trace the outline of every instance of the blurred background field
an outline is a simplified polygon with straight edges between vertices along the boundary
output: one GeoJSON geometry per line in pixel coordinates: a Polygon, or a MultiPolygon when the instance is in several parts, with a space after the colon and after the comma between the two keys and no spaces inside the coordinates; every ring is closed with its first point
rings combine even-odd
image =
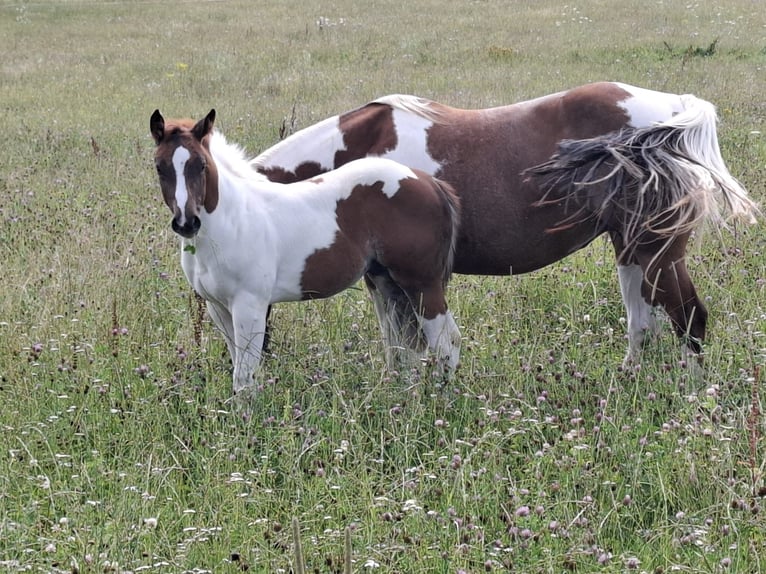
{"type": "Polygon", "coordinates": [[[453,382],[386,372],[372,308],[363,289],[350,290],[330,300],[276,307],[272,353],[264,365],[263,389],[249,406],[230,401],[231,379],[224,343],[209,323],[195,321],[196,307],[179,265],[178,243],[155,179],[148,122],[155,107],[167,117],[199,117],[216,107],[219,128],[254,155],[296,130],[387,93],[412,93],[460,107],[499,106],[596,80],[618,80],[658,90],[696,94],[718,105],[720,143],[730,169],[763,205],[766,194],[766,17],[758,1],[435,2],[336,1],[311,5],[304,2],[0,2],[0,111],[5,134],[0,163],[0,566],[10,572],[296,572],[290,521],[298,518],[307,572],[343,572],[343,532],[350,532],[353,572],[760,572],[765,551],[763,375],[764,352],[764,227],[705,233],[690,251],[690,270],[710,312],[705,374],[696,379],[684,368],[669,326],[637,369],[619,369],[627,341],[611,247],[604,240],[537,274],[501,278],[455,276],[447,294],[463,334],[463,365],[453,382]]]}

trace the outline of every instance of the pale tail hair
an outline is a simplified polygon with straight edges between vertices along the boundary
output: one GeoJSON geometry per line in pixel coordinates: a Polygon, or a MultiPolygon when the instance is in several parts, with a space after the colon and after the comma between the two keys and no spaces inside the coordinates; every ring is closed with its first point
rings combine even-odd
{"type": "Polygon", "coordinates": [[[744,188],[728,171],[721,155],[716,130],[717,116],[713,105],[692,95],[683,95],[684,110],[666,121],[642,128],[626,128],[618,132],[583,140],[563,140],[550,160],[526,171],[529,177],[539,179],[546,192],[540,204],[565,200],[577,207],[575,213],[559,224],[561,228],[574,224],[594,211],[600,217],[617,211],[621,212],[622,234],[628,249],[635,248],[646,234],[669,239],[655,257],[660,257],[674,237],[690,232],[706,219],[722,226],[732,219],[754,224],[761,211],[744,188]],[[594,185],[604,185],[602,193],[594,193],[594,185]]]}

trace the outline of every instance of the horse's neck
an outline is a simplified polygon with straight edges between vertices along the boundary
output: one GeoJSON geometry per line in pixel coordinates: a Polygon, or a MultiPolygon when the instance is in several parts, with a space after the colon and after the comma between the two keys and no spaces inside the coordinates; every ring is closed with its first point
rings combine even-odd
{"type": "Polygon", "coordinates": [[[319,162],[326,171],[334,168],[334,154],[336,149],[345,147],[342,133],[338,130],[339,116],[333,116],[301,130],[291,135],[260,154],[250,162],[254,169],[263,169],[271,167],[281,167],[289,169],[299,163],[308,159],[319,162]]]}
{"type": "Polygon", "coordinates": [[[236,218],[238,214],[244,210],[257,212],[257,204],[263,201],[266,194],[270,193],[272,183],[264,176],[256,171],[245,156],[243,150],[238,145],[228,143],[221,132],[214,132],[210,142],[210,152],[216,167],[218,178],[218,203],[211,216],[220,211],[224,218],[217,217],[214,219],[225,219],[236,218]]]}

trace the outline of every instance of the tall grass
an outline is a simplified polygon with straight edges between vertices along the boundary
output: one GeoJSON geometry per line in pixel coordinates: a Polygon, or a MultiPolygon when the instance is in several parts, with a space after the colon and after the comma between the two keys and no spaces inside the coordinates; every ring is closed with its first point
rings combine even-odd
{"type": "Polygon", "coordinates": [[[459,106],[483,107],[508,103],[598,79],[617,79],[656,89],[694,93],[719,105],[722,150],[733,173],[763,203],[766,149],[763,126],[766,54],[762,23],[747,0],[720,3],[588,1],[574,4],[513,2],[337,2],[316,7],[300,2],[0,2],[0,101],[5,137],[0,168],[0,256],[4,283],[0,309],[0,566],[11,572],[257,571],[363,572],[761,571],[765,553],[762,367],[764,362],[764,242],[760,227],[704,235],[690,253],[690,269],[711,313],[704,377],[695,379],[679,362],[678,345],[668,327],[637,368],[621,369],[625,328],[611,249],[604,240],[537,274],[510,278],[454,277],[448,295],[463,332],[463,365],[453,382],[385,370],[373,312],[363,289],[350,290],[331,300],[280,306],[274,312],[274,338],[259,394],[246,406],[230,401],[231,375],[223,341],[208,322],[197,324],[197,307],[179,268],[177,243],[153,173],[148,118],[156,107],[168,116],[201,116],[214,106],[226,136],[257,154],[284,134],[389,92],[415,93],[459,106]]]}

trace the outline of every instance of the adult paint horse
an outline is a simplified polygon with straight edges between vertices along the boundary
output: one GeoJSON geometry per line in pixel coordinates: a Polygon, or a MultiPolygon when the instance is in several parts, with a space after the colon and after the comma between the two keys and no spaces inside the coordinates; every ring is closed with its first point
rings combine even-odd
{"type": "Polygon", "coordinates": [[[363,158],[317,178],[288,185],[270,182],[251,168],[240,147],[228,143],[223,135],[214,128],[215,110],[199,121],[165,120],[158,110],[151,116],[150,131],[156,143],[155,162],[164,199],[173,214],[172,229],[181,236],[183,271],[194,290],[206,300],[211,318],[223,333],[234,365],[234,392],[239,392],[252,384],[252,376],[260,360],[268,306],[272,303],[330,297],[350,286],[364,276],[369,288],[378,293],[375,306],[391,360],[401,346],[419,355],[428,347],[443,368],[453,369],[459,361],[460,334],[445,301],[444,290],[450,271],[459,217],[459,202],[449,186],[421,172],[382,158],[363,158]]]}
{"type": "Polygon", "coordinates": [[[413,96],[390,95],[293,134],[252,160],[256,169],[274,181],[297,181],[365,156],[388,157],[448,181],[461,197],[462,215],[453,271],[458,273],[496,275],[527,273],[553,263],[580,249],[605,232],[609,234],[616,254],[619,281],[627,315],[629,345],[626,361],[636,358],[646,338],[657,330],[653,308],[662,306],[688,349],[699,353],[705,334],[707,312],[696,292],[684,262],[689,235],[702,217],[715,216],[718,204],[726,207],[733,218],[753,222],[758,209],[725,166],[718,146],[714,105],[693,96],[662,93],[619,83],[599,82],[508,106],[466,111],[413,96]]]}

